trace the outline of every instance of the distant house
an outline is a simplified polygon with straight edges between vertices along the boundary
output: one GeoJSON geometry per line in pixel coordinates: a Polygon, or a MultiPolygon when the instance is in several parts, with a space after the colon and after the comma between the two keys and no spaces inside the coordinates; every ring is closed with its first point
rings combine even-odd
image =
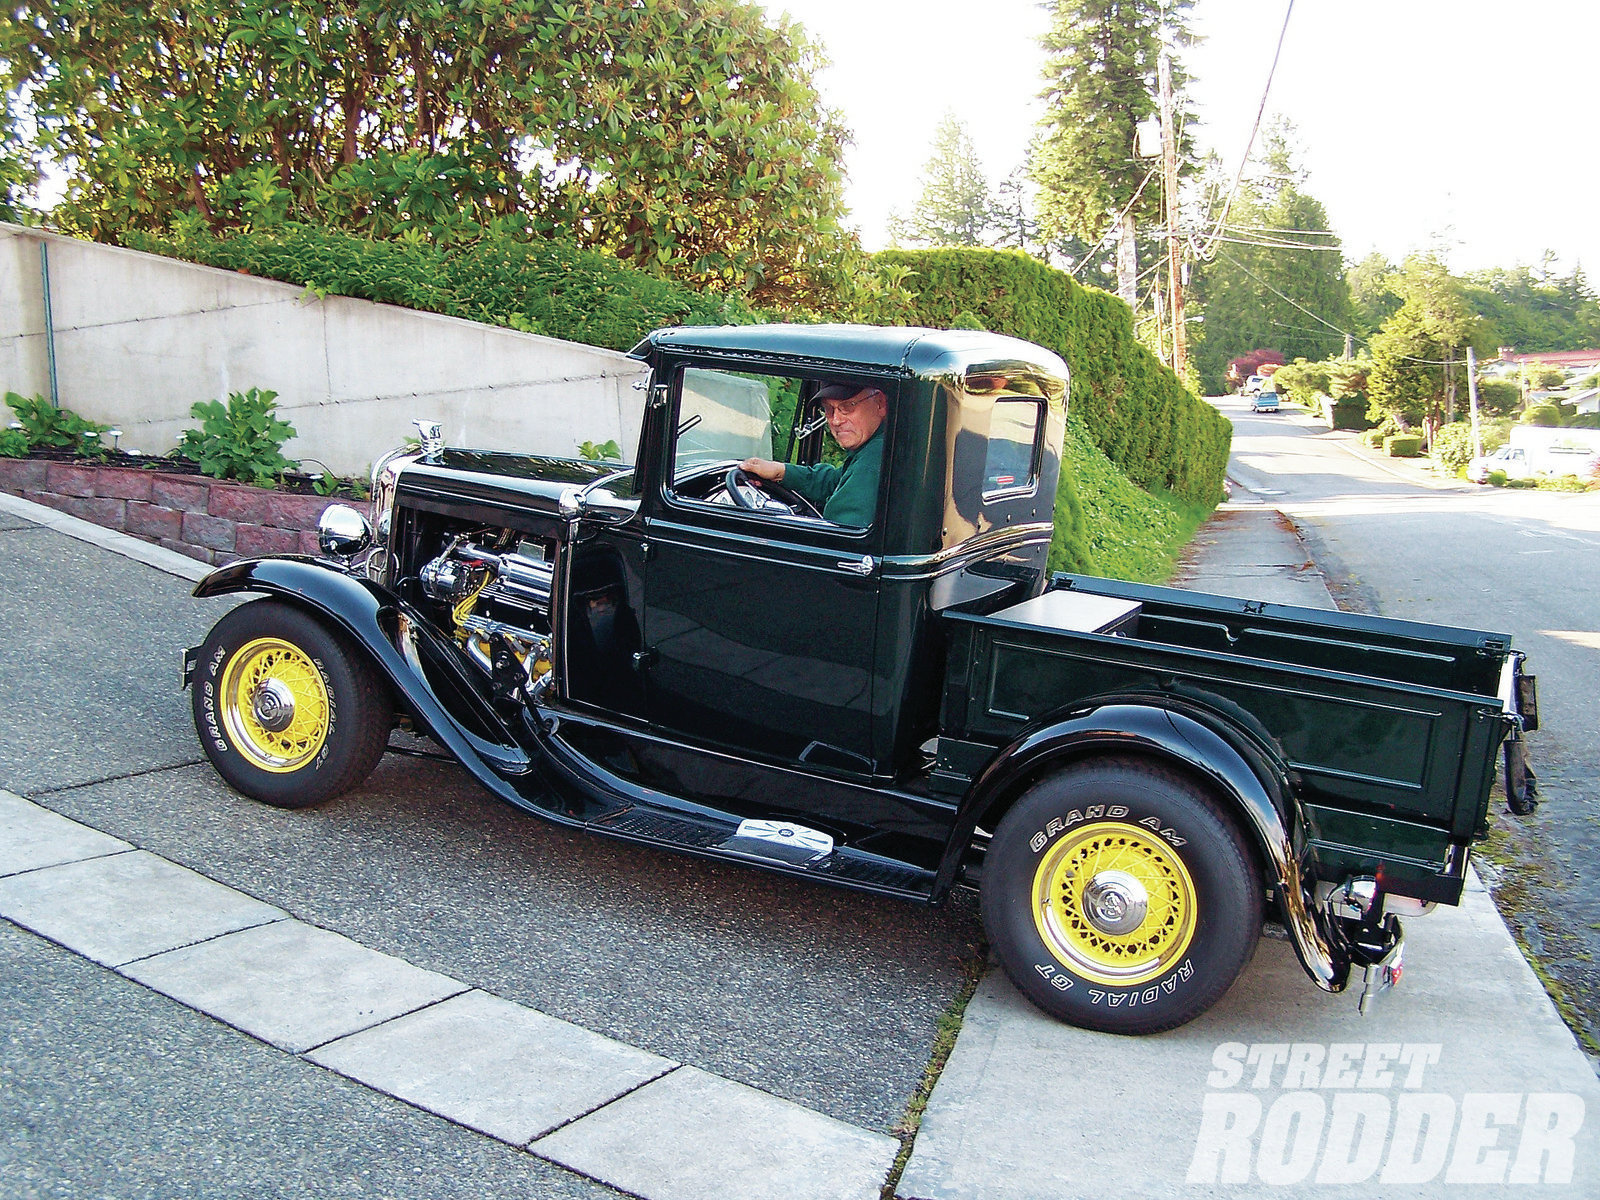
{"type": "Polygon", "coordinates": [[[1556,367],[1562,370],[1569,380],[1583,377],[1600,370],[1600,349],[1572,351],[1554,351],[1518,353],[1507,347],[1501,347],[1493,367],[1498,368],[1495,373],[1505,375],[1526,365],[1536,364],[1556,367]]]}
{"type": "Polygon", "coordinates": [[[1584,390],[1570,394],[1562,399],[1562,403],[1574,405],[1577,414],[1593,413],[1600,412],[1600,387],[1591,387],[1584,390]]]}

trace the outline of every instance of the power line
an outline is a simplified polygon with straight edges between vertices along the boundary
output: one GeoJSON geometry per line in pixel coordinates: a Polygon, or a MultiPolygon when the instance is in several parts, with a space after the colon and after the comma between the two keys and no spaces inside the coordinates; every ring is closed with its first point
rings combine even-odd
{"type": "Polygon", "coordinates": [[[1213,244],[1224,243],[1262,248],[1314,251],[1325,251],[1342,252],[1342,246],[1288,241],[1269,241],[1213,235],[1212,240],[1213,244]]]}
{"type": "Polygon", "coordinates": [[[1283,293],[1274,287],[1230,255],[1219,252],[1219,256],[1227,260],[1269,291],[1308,316],[1343,336],[1355,336],[1348,331],[1342,329],[1283,293]]]}
{"type": "MultiPolygon", "coordinates": [[[[1138,201],[1143,191],[1155,174],[1159,164],[1150,169],[1128,202],[1112,221],[1104,234],[1094,243],[1095,249],[1104,244],[1111,234],[1120,224],[1123,219],[1138,201]]],[[[1086,254],[1070,274],[1075,278],[1081,269],[1090,261],[1091,255],[1086,254]]]]}
{"type": "MultiPolygon", "coordinates": [[[[1219,231],[1228,214],[1241,186],[1263,115],[1283,46],[1294,5],[1294,0],[1288,0],[1285,16],[1253,126],[1235,179],[1218,218],[1217,225],[1219,231]]],[[[1215,238],[1199,253],[1202,259],[1209,260],[1215,250],[1215,238]]]]}

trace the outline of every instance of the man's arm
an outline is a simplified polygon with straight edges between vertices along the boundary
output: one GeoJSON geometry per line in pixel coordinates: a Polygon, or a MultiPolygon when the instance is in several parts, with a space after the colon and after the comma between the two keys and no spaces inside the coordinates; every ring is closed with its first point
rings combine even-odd
{"type": "Polygon", "coordinates": [[[745,472],[768,482],[781,482],[820,508],[825,505],[837,487],[842,469],[829,463],[810,466],[783,463],[754,457],[746,460],[739,465],[745,472]]]}

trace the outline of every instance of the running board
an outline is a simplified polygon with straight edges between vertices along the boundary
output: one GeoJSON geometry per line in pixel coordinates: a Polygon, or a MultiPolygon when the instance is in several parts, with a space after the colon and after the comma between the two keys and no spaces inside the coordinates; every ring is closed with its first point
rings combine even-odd
{"type": "Polygon", "coordinates": [[[598,832],[687,851],[702,856],[745,862],[852,887],[891,892],[926,899],[930,894],[936,873],[850,847],[837,847],[832,837],[824,832],[781,820],[726,820],[707,815],[687,814],[634,806],[599,817],[588,826],[598,832]]]}

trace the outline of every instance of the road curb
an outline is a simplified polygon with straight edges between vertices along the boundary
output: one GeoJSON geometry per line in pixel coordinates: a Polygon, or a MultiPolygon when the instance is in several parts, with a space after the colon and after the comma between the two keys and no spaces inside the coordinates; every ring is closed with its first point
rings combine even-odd
{"type": "Polygon", "coordinates": [[[845,1122],[735,1081],[654,1055],[362,945],[0,788],[0,917],[305,1062],[580,1174],[649,1200],[699,1194],[778,1200],[794,1195],[843,1200],[875,1200],[901,1145],[896,1138],[845,1122]],[[639,1111],[670,1125],[672,1150],[659,1155],[638,1143],[639,1111]]]}
{"type": "Polygon", "coordinates": [[[0,511],[32,522],[79,541],[87,543],[150,566],[167,574],[198,582],[214,569],[208,565],[122,532],[111,530],[82,519],[6,493],[0,493],[0,511]]]}

